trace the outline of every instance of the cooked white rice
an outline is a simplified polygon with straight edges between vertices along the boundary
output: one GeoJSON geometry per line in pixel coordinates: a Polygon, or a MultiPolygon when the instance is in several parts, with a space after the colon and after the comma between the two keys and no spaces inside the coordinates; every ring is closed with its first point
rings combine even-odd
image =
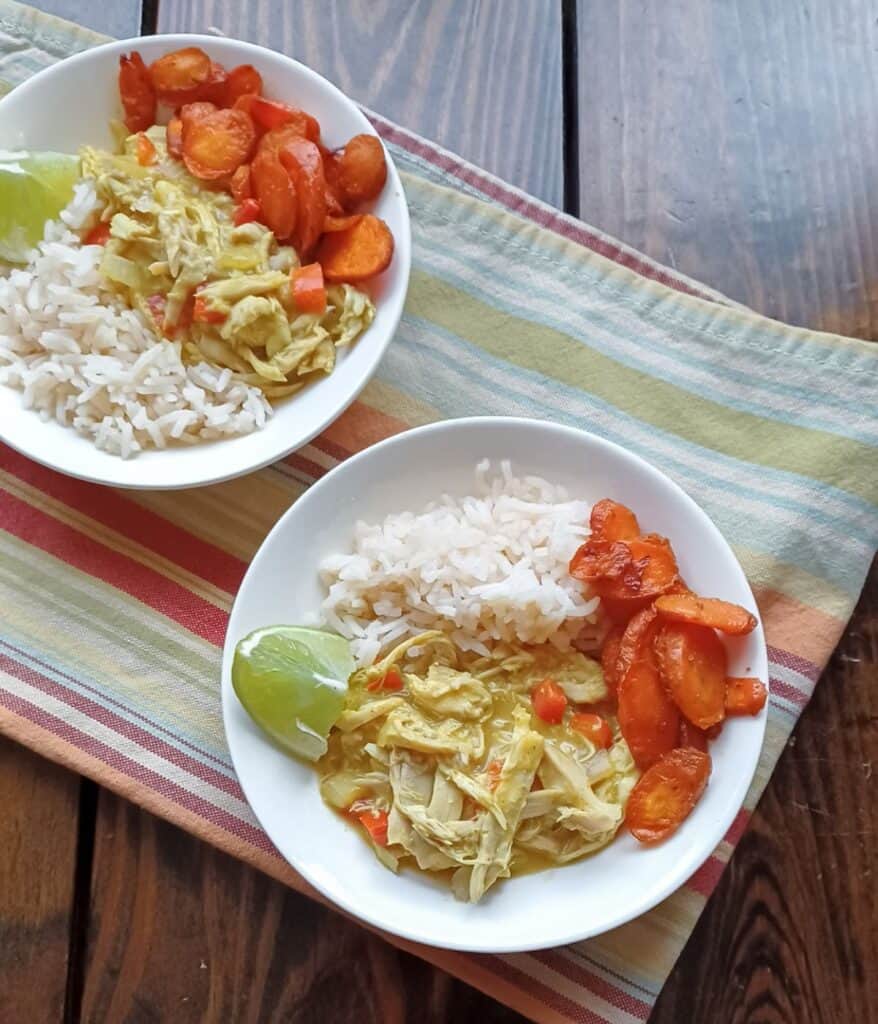
{"type": "Polygon", "coordinates": [[[12,270],[7,277],[0,276],[0,382],[23,391],[23,405],[78,431],[107,452],[127,457],[143,449],[246,434],[263,427],[272,410],[260,390],[240,380],[233,372],[203,363],[187,366],[182,362],[179,344],[157,337],[140,313],[125,306],[105,287],[99,269],[102,247],[82,245],[76,233],[95,221],[100,206],[90,182],[77,184],[74,197],[58,221],[47,223],[44,238],[25,268],[12,270]]]}
{"type": "Polygon", "coordinates": [[[321,564],[321,576],[329,591],[322,605],[322,623],[349,639],[357,662],[369,665],[382,649],[404,637],[435,628],[446,630],[460,648],[487,654],[497,642],[540,643],[548,641],[565,650],[600,602],[567,573],[570,557],[587,536],[590,506],[582,500],[570,500],[565,490],[535,476],[516,478],[505,460],[494,475],[487,460],[477,465],[475,495],[460,498],[445,496],[419,513],[404,512],[390,515],[378,524],[356,523],[352,552],[329,557],[321,564]]]}

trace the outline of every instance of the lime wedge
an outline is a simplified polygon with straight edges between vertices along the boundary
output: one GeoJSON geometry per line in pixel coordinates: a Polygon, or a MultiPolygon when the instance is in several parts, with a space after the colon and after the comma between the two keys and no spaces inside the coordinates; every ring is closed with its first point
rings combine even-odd
{"type": "Polygon", "coordinates": [[[0,151],[0,259],[13,263],[25,262],[28,252],[42,239],[45,221],[56,218],[73,196],[73,187],[80,174],[79,157],[57,153],[33,153],[0,151]]]}
{"type": "Polygon", "coordinates": [[[308,760],[317,760],[326,750],[328,733],[343,709],[348,679],[356,667],[346,640],[336,634],[308,628],[278,625],[256,630],[240,641],[236,648],[232,668],[232,683],[238,698],[255,722],[286,750],[308,760]]]}

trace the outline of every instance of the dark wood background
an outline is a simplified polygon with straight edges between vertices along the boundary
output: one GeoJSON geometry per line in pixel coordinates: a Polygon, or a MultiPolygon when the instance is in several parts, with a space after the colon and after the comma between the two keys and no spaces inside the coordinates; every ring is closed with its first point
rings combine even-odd
{"type": "MultiPolygon", "coordinates": [[[[415,0],[216,0],[43,0],[37,5],[116,36],[215,28],[298,56],[366,104],[739,301],[790,322],[867,338],[878,335],[878,217],[871,190],[878,187],[878,2],[781,0],[415,0]]],[[[0,744],[0,1022],[230,1021],[511,1023],[522,1019],[493,1001],[90,783],[5,741],[0,744]]],[[[877,774],[878,575],[874,565],[858,608],[731,863],[657,1004],[653,1024],[828,1024],[878,1021],[877,774]]]]}

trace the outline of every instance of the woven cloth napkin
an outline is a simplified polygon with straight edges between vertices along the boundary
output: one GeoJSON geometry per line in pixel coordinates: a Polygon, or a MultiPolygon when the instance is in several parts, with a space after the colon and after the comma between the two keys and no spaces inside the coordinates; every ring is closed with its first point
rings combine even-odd
{"type": "MultiPolygon", "coordinates": [[[[719,525],[743,565],[757,598],[769,644],[771,691],[767,736],[756,776],[737,820],[704,866],[674,895],[640,919],[594,940],[528,955],[468,956],[399,943],[539,1021],[626,1022],[645,1019],[733,850],[788,738],[853,610],[878,538],[878,346],[781,325],[748,311],[491,177],[378,116],[373,118],[402,174],[412,216],[414,253],[410,292],[400,329],[373,381],[356,404],[314,442],[274,466],[243,479],[182,493],[116,492],[59,475],[0,447],[0,729],[46,756],[67,765],[299,890],[313,893],[280,858],[248,809],[231,766],[220,715],[220,654],[230,605],[250,558],[275,521],[311,483],[352,453],[416,424],[476,413],[537,417],[586,428],[639,453],[684,487],[719,525]]],[[[11,87],[53,61],[101,41],[101,36],[6,0],[0,0],[0,77],[11,87]]]]}

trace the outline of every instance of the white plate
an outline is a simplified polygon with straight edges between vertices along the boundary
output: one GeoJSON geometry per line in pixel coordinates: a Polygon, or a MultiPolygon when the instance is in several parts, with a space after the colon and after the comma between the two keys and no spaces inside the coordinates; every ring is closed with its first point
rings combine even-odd
{"type": "MultiPolygon", "coordinates": [[[[535,473],[567,487],[572,496],[594,501],[608,495],[632,507],[644,529],[670,537],[684,578],[698,593],[725,598],[756,612],[755,601],[740,566],[720,533],[701,509],[674,483],[636,456],[591,434],[539,421],[497,418],[444,421],[399,435],[347,460],[308,490],[274,527],[250,566],[234,604],[224,649],[222,686],[225,728],[235,769],[256,817],[284,857],[315,887],[345,910],[388,932],[434,946],[481,952],[507,952],[554,946],[596,935],[641,915],[685,882],[710,855],[737,815],[754,772],[763,741],[766,715],[730,720],[711,749],[714,769],[708,788],[692,815],[669,841],[653,848],[642,847],[624,830],[605,850],[576,864],[500,882],[478,906],[458,903],[445,885],[410,870],[395,876],[380,865],[359,835],[321,802],[314,770],[290,758],[270,743],[240,705],[230,683],[230,666],[236,642],[256,627],[279,623],[297,623],[314,613],[323,595],[316,569],[326,554],[349,549],[356,519],[378,519],[393,511],[416,509],[445,492],[460,495],[472,493],[474,464],[481,458],[511,458],[516,473],[535,473]]],[[[749,636],[728,641],[729,673],[769,679],[762,624],[749,636]]]]}
{"type": "MultiPolygon", "coordinates": [[[[22,407],[20,392],[0,385],[0,438],[30,458],[73,476],[121,487],[148,488],[177,488],[201,485],[242,475],[275,461],[308,442],[346,409],[372,376],[399,323],[408,284],[411,250],[408,210],[398,174],[388,153],[388,181],[373,211],[388,223],[396,241],[392,266],[370,286],[378,310],[373,324],[357,343],[340,353],[334,373],[278,406],[267,427],[248,436],[161,451],[146,451],[127,461],[100,451],[87,439],[22,407]]],[[[75,153],[82,144],[110,146],[109,120],[120,116],[117,81],[119,55],[136,48],[148,63],[162,54],[184,46],[197,45],[228,67],[251,62],[263,76],[266,96],[300,106],[319,119],[327,146],[338,147],[355,134],[375,132],[361,111],[333,85],[295,60],[249,43],[198,35],[163,35],[116,42],[77,54],[38,74],[0,101],[0,124],[3,148],[49,149],[75,153]]]]}

